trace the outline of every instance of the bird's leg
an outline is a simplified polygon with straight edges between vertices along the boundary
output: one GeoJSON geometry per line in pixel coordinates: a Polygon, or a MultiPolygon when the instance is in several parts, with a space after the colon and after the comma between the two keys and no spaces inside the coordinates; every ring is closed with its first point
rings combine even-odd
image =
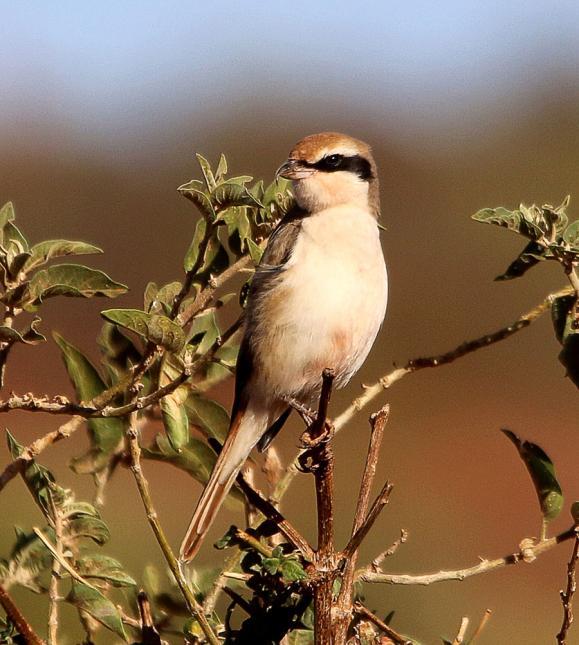
{"type": "Polygon", "coordinates": [[[299,401],[295,397],[288,396],[281,399],[286,403],[292,408],[296,410],[303,420],[306,425],[307,426],[311,425],[317,417],[317,413],[313,410],[299,401]]]}

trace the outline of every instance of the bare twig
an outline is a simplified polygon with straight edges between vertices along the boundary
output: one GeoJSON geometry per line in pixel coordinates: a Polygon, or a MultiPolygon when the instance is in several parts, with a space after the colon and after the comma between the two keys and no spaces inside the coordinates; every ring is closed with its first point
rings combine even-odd
{"type": "MultiPolygon", "coordinates": [[[[52,567],[48,593],[49,599],[48,622],[48,645],[57,645],[58,641],[58,612],[59,592],[58,590],[61,567],[60,558],[54,557],[52,567]]],[[[60,510],[54,502],[53,494],[49,493],[49,499],[51,511],[53,518],[56,543],[56,549],[61,558],[63,558],[63,526],[62,515],[60,510]]]]}
{"type": "Polygon", "coordinates": [[[351,538],[343,553],[343,558],[347,561],[352,558],[370,530],[377,518],[383,508],[387,503],[392,490],[393,486],[390,482],[386,482],[372,505],[368,514],[356,532],[351,538]]]}
{"type": "Polygon", "coordinates": [[[469,577],[485,573],[522,562],[530,562],[543,553],[551,549],[560,543],[575,537],[575,528],[571,528],[554,537],[525,546],[518,551],[497,559],[491,560],[484,559],[478,564],[472,567],[453,571],[441,571],[433,573],[420,575],[404,574],[390,574],[374,571],[370,565],[358,571],[356,575],[357,579],[367,582],[400,585],[428,585],[439,582],[455,580],[461,581],[469,577]]]}
{"type": "Polygon", "coordinates": [[[469,623],[468,617],[462,617],[460,627],[457,635],[452,642],[452,645],[463,645],[469,623]]]}
{"type": "Polygon", "coordinates": [[[354,604],[354,612],[364,619],[370,621],[375,625],[392,641],[397,645],[412,645],[412,641],[399,634],[383,621],[369,610],[362,604],[358,602],[354,604]]]}
{"type": "MultiPolygon", "coordinates": [[[[385,405],[381,410],[370,417],[371,435],[354,518],[351,537],[355,535],[363,524],[367,514],[371,489],[375,474],[385,427],[389,414],[389,406],[385,405]]],[[[336,604],[337,616],[334,629],[334,638],[336,642],[345,642],[351,618],[354,575],[358,557],[357,547],[345,560],[344,570],[341,581],[341,585],[336,604]]]]}
{"type": "Polygon", "coordinates": [[[573,612],[573,597],[576,591],[577,586],[576,575],[576,568],[579,557],[579,525],[574,528],[575,538],[574,545],[567,569],[567,585],[566,590],[560,592],[563,608],[564,616],[560,632],[557,635],[557,641],[558,645],[565,645],[567,641],[567,636],[574,619],[573,612]]]}
{"type": "Polygon", "coordinates": [[[275,506],[261,495],[256,489],[251,486],[243,474],[241,472],[237,478],[237,483],[251,504],[256,508],[267,518],[272,520],[283,534],[301,553],[306,561],[310,562],[314,560],[314,554],[313,550],[307,541],[287,520],[275,506]]]}
{"type": "Polygon", "coordinates": [[[8,593],[0,583],[0,604],[3,608],[6,614],[24,639],[27,645],[45,645],[45,641],[40,638],[34,631],[32,627],[20,611],[8,593]]]}
{"type": "Polygon", "coordinates": [[[82,417],[75,416],[57,429],[48,433],[34,441],[28,446],[24,448],[20,456],[8,464],[4,470],[0,475],[0,492],[6,485],[6,484],[18,474],[24,471],[29,464],[47,447],[63,439],[67,438],[85,423],[82,417]]]}
{"type": "Polygon", "coordinates": [[[393,542],[389,547],[373,559],[370,565],[374,571],[380,571],[381,565],[385,558],[389,557],[395,554],[399,547],[407,541],[408,537],[408,533],[405,529],[401,529],[400,533],[400,537],[393,542]]]}
{"type": "Polygon", "coordinates": [[[475,641],[480,635],[486,626],[489,620],[492,615],[492,609],[486,609],[480,622],[475,631],[470,639],[469,643],[471,644],[475,642],[475,641]]]}
{"type": "Polygon", "coordinates": [[[98,590],[93,585],[84,578],[69,564],[64,556],[60,551],[57,546],[53,545],[47,537],[43,534],[41,530],[36,527],[33,527],[33,531],[36,535],[43,543],[53,556],[59,563],[70,575],[73,578],[82,584],[94,590],[98,590]]]}
{"type": "Polygon", "coordinates": [[[140,462],[141,450],[138,439],[138,431],[136,425],[136,413],[132,413],[127,436],[131,461],[131,470],[135,478],[140,495],[147,514],[147,518],[159,545],[180,589],[189,610],[198,622],[201,628],[211,645],[218,645],[219,641],[203,612],[203,608],[199,605],[185,579],[174,554],[162,528],[151,498],[148,482],[145,477],[140,462]]]}

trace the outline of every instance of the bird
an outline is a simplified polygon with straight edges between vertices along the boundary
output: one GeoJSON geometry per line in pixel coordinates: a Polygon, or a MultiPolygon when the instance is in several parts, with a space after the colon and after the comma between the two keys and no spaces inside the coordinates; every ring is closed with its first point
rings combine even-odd
{"type": "Polygon", "coordinates": [[[249,288],[244,319],[244,330],[237,361],[235,391],[229,431],[208,482],[199,500],[180,549],[180,562],[187,563],[194,558],[231,487],[254,447],[265,450],[287,420],[294,401],[309,407],[320,393],[324,368],[334,371],[334,387],[343,387],[359,369],[369,353],[385,317],[388,294],[387,272],[379,234],[379,184],[376,164],[369,145],[348,135],[335,132],[323,132],[302,138],[291,150],[287,159],[277,170],[276,176],[291,180],[295,204],[281,220],[270,236],[249,288]]]}

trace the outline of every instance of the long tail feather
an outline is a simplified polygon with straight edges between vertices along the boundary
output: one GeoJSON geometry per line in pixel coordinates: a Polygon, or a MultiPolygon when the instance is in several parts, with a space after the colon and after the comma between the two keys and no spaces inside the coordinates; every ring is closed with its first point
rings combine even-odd
{"type": "Polygon", "coordinates": [[[195,557],[206,535],[245,461],[254,446],[267,426],[267,419],[256,419],[254,415],[241,411],[233,418],[227,438],[221,451],[209,480],[199,500],[180,549],[180,559],[184,562],[189,562],[195,557]]]}

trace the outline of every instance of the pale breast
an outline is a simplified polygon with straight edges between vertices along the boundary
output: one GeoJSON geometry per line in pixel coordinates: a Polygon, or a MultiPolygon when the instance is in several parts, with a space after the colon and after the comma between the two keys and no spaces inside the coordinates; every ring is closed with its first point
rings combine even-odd
{"type": "Polygon", "coordinates": [[[328,367],[335,369],[338,385],[344,385],[363,363],[376,337],[385,313],[387,297],[387,276],[375,218],[363,209],[341,206],[326,210],[305,219],[291,257],[275,285],[261,301],[261,310],[254,333],[253,351],[260,366],[258,378],[266,396],[306,396],[319,386],[323,368],[328,367]]]}

